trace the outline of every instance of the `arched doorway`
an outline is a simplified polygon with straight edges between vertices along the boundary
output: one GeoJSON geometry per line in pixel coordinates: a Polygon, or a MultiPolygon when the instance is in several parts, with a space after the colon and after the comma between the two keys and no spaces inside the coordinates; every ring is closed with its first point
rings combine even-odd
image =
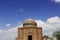
{"type": "Polygon", "coordinates": [[[29,35],[28,38],[28,40],[32,40],[32,35],[29,35]]]}

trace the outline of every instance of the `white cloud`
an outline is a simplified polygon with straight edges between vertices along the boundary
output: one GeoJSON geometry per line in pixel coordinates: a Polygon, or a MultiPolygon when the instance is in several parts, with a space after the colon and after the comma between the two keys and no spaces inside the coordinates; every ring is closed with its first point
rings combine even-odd
{"type": "MultiPolygon", "coordinates": [[[[40,27],[44,28],[43,29],[43,34],[46,35],[52,35],[52,32],[57,30],[60,29],[60,18],[57,16],[49,18],[48,18],[46,22],[45,22],[41,20],[34,20],[37,22],[37,26],[40,27]]],[[[17,33],[18,29],[17,31],[18,27],[22,27],[22,23],[21,25],[18,25],[17,27],[6,30],[0,30],[0,39],[3,40],[15,40],[16,36],[17,38],[17,35],[18,31],[17,33]]]]}
{"type": "Polygon", "coordinates": [[[56,23],[60,23],[60,18],[57,16],[53,17],[52,17],[47,20],[47,22],[52,24],[56,23]]]}
{"type": "Polygon", "coordinates": [[[55,2],[60,2],[60,0],[51,0],[55,2]]]}
{"type": "Polygon", "coordinates": [[[24,9],[23,8],[19,8],[19,12],[24,12],[24,9]]]}
{"type": "Polygon", "coordinates": [[[5,27],[10,27],[12,25],[9,23],[5,25],[7,26],[5,27]]]}
{"type": "Polygon", "coordinates": [[[60,18],[57,16],[49,18],[48,18],[46,22],[45,22],[41,20],[34,20],[37,22],[37,26],[40,27],[44,28],[43,29],[43,35],[50,35],[51,36],[53,31],[59,30],[60,28],[60,18]]]}

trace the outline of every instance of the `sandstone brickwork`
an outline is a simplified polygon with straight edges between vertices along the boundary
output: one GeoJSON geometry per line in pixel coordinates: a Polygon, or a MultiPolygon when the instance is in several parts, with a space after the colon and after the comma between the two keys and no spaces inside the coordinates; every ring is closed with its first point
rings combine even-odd
{"type": "Polygon", "coordinates": [[[18,37],[16,38],[16,40],[29,40],[28,36],[31,35],[32,36],[32,40],[43,40],[43,38],[42,38],[42,28],[41,27],[37,27],[35,22],[33,21],[35,23],[34,26],[30,26],[33,25],[32,23],[31,20],[28,20],[28,22],[27,23],[29,23],[29,24],[26,24],[25,22],[23,28],[18,28],[18,37]],[[27,27],[25,27],[25,24],[27,27]],[[30,22],[29,22],[30,21],[30,22]],[[31,22],[31,23],[30,22],[31,22]],[[34,27],[35,26],[35,27],[34,27]]]}

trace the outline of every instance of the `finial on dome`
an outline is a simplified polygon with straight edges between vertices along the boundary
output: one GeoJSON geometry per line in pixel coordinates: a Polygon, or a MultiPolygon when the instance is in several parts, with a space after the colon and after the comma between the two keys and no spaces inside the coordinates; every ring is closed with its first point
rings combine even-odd
{"type": "Polygon", "coordinates": [[[29,19],[25,19],[28,20],[34,20],[30,18],[27,18],[29,19]]]}

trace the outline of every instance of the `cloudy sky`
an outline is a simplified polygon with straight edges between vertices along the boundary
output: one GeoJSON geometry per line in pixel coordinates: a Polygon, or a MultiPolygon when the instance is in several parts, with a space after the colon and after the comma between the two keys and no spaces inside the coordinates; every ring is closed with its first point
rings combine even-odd
{"type": "Polygon", "coordinates": [[[34,19],[37,23],[38,28],[39,27],[42,27],[43,29],[43,35],[52,35],[52,32],[60,29],[60,0],[0,0],[0,39],[3,40],[15,40],[15,38],[17,35],[17,28],[22,26],[23,21],[26,19],[30,18],[34,19]]]}

